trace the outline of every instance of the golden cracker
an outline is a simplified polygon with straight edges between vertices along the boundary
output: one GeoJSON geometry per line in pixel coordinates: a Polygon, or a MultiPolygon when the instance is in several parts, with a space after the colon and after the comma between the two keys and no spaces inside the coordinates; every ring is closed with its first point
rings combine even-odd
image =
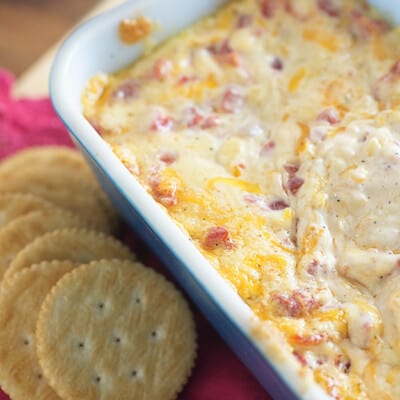
{"type": "Polygon", "coordinates": [[[43,146],[27,148],[11,155],[0,163],[0,181],[4,178],[8,178],[22,170],[28,170],[33,166],[41,166],[43,170],[49,170],[61,166],[75,174],[84,174],[89,179],[95,181],[94,177],[88,165],[82,155],[77,150],[62,146],[53,146],[43,146]]]}
{"type": "Polygon", "coordinates": [[[16,255],[27,245],[43,234],[60,229],[71,228],[92,228],[91,224],[87,222],[79,216],[56,208],[47,210],[33,212],[27,215],[18,218],[8,224],[7,226],[0,230],[0,281],[6,270],[16,255]]]}
{"type": "Polygon", "coordinates": [[[40,364],[50,384],[64,400],[120,399],[161,399],[166,400],[175,398],[190,374],[196,354],[196,337],[192,315],[184,298],[164,277],[138,263],[116,260],[102,260],[78,267],[61,279],[46,298],[39,314],[36,335],[37,352],[40,364]]]}
{"type": "Polygon", "coordinates": [[[4,281],[2,287],[0,295],[0,353],[0,386],[15,400],[27,400],[60,399],[45,379],[37,359],[35,347],[35,334],[37,319],[42,303],[50,290],[63,275],[78,265],[69,261],[55,262],[38,264],[17,274],[11,279],[4,281]]]}
{"type": "Polygon", "coordinates": [[[0,180],[0,193],[17,192],[26,193],[38,196],[62,208],[80,215],[94,222],[101,230],[110,231],[114,229],[113,225],[115,216],[110,205],[103,192],[97,187],[82,179],[80,175],[74,174],[69,170],[59,166],[54,167],[46,171],[39,166],[31,166],[28,170],[23,169],[12,175],[10,179],[0,180]]]}
{"type": "Polygon", "coordinates": [[[53,205],[38,197],[32,195],[16,193],[8,193],[6,194],[0,194],[0,229],[7,225],[11,221],[17,218],[35,211],[38,211],[51,208],[53,205]]]}
{"type": "Polygon", "coordinates": [[[91,261],[105,259],[126,259],[134,261],[135,257],[131,251],[123,243],[112,237],[96,231],[83,229],[66,229],[48,233],[38,238],[29,244],[17,254],[4,275],[4,280],[21,270],[43,261],[60,260],[70,260],[81,264],[85,264],[91,261]]]}

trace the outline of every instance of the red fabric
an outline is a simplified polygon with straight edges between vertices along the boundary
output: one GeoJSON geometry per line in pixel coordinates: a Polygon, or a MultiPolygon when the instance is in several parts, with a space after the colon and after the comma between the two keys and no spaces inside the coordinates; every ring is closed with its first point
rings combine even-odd
{"type": "MultiPolygon", "coordinates": [[[[224,343],[213,329],[197,310],[193,307],[197,325],[199,347],[196,365],[190,378],[179,398],[181,400],[268,400],[269,398],[258,383],[238,359],[224,343]]],[[[55,113],[48,98],[36,99],[13,99],[10,94],[14,81],[14,77],[6,71],[0,69],[0,160],[10,154],[29,146],[48,144],[55,144],[73,146],[65,128],[55,113]]],[[[163,265],[150,253],[128,227],[123,235],[124,240],[138,255],[141,260],[171,278],[163,265]]],[[[9,399],[6,395],[0,391],[0,400],[9,399]]]]}

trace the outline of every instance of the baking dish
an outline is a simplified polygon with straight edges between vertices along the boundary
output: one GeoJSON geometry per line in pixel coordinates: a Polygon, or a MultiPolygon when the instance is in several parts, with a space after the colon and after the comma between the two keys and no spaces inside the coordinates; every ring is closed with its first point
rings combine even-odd
{"type": "MultiPolygon", "coordinates": [[[[201,17],[215,10],[224,1],[220,0],[210,0],[189,4],[176,0],[161,1],[151,0],[140,2],[129,2],[87,23],[70,36],[58,54],[52,73],[50,89],[55,108],[71,132],[77,144],[87,156],[102,184],[116,206],[124,217],[149,244],[165,263],[183,287],[232,348],[253,372],[271,395],[278,399],[323,399],[328,397],[294,361],[291,354],[285,354],[279,343],[278,335],[274,335],[270,324],[258,322],[250,310],[230,287],[208,263],[188,239],[129,173],[83,117],[80,104],[82,90],[90,77],[99,72],[110,72],[125,66],[141,54],[142,48],[138,46],[125,46],[118,39],[116,32],[119,23],[125,16],[144,15],[158,22],[161,28],[153,38],[158,42],[188,26],[201,17]],[[180,9],[179,17],[170,11],[180,9]]],[[[382,10],[399,21],[399,11],[389,2],[375,2],[373,4],[382,6],[382,10]]]]}

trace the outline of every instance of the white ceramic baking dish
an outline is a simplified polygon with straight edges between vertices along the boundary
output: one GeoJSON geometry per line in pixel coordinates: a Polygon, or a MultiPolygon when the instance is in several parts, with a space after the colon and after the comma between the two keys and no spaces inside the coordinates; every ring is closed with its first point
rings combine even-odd
{"type": "MultiPolygon", "coordinates": [[[[51,97],[56,110],[71,133],[77,145],[88,159],[104,188],[123,217],[161,258],[183,288],[230,346],[257,378],[274,399],[285,400],[303,399],[322,400],[329,398],[299,366],[290,353],[285,355],[278,336],[268,324],[260,324],[248,307],[206,260],[190,241],[127,170],[82,115],[81,94],[84,86],[92,76],[99,72],[111,72],[126,66],[142,53],[141,45],[131,46],[124,45],[118,38],[117,27],[122,18],[143,15],[157,22],[162,28],[153,38],[159,42],[190,25],[203,16],[212,12],[226,0],[144,0],[140,1],[129,1],[114,9],[87,22],[70,35],[59,51],[52,69],[50,84],[51,97]]],[[[400,22],[400,8],[397,1],[387,0],[383,1],[373,0],[373,4],[380,7],[384,12],[395,20],[400,22]]]]}

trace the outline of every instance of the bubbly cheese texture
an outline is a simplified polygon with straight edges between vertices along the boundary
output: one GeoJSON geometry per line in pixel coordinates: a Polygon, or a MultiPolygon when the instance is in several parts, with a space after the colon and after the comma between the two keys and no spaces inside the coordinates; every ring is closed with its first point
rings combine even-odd
{"type": "Polygon", "coordinates": [[[312,371],[315,379],[333,399],[400,399],[400,31],[387,23],[361,0],[242,0],[230,2],[226,7],[166,43],[127,69],[114,74],[93,76],[83,95],[84,114],[119,158],[194,242],[210,262],[227,280],[260,319],[275,324],[292,350],[294,358],[305,370],[312,371]]]}

